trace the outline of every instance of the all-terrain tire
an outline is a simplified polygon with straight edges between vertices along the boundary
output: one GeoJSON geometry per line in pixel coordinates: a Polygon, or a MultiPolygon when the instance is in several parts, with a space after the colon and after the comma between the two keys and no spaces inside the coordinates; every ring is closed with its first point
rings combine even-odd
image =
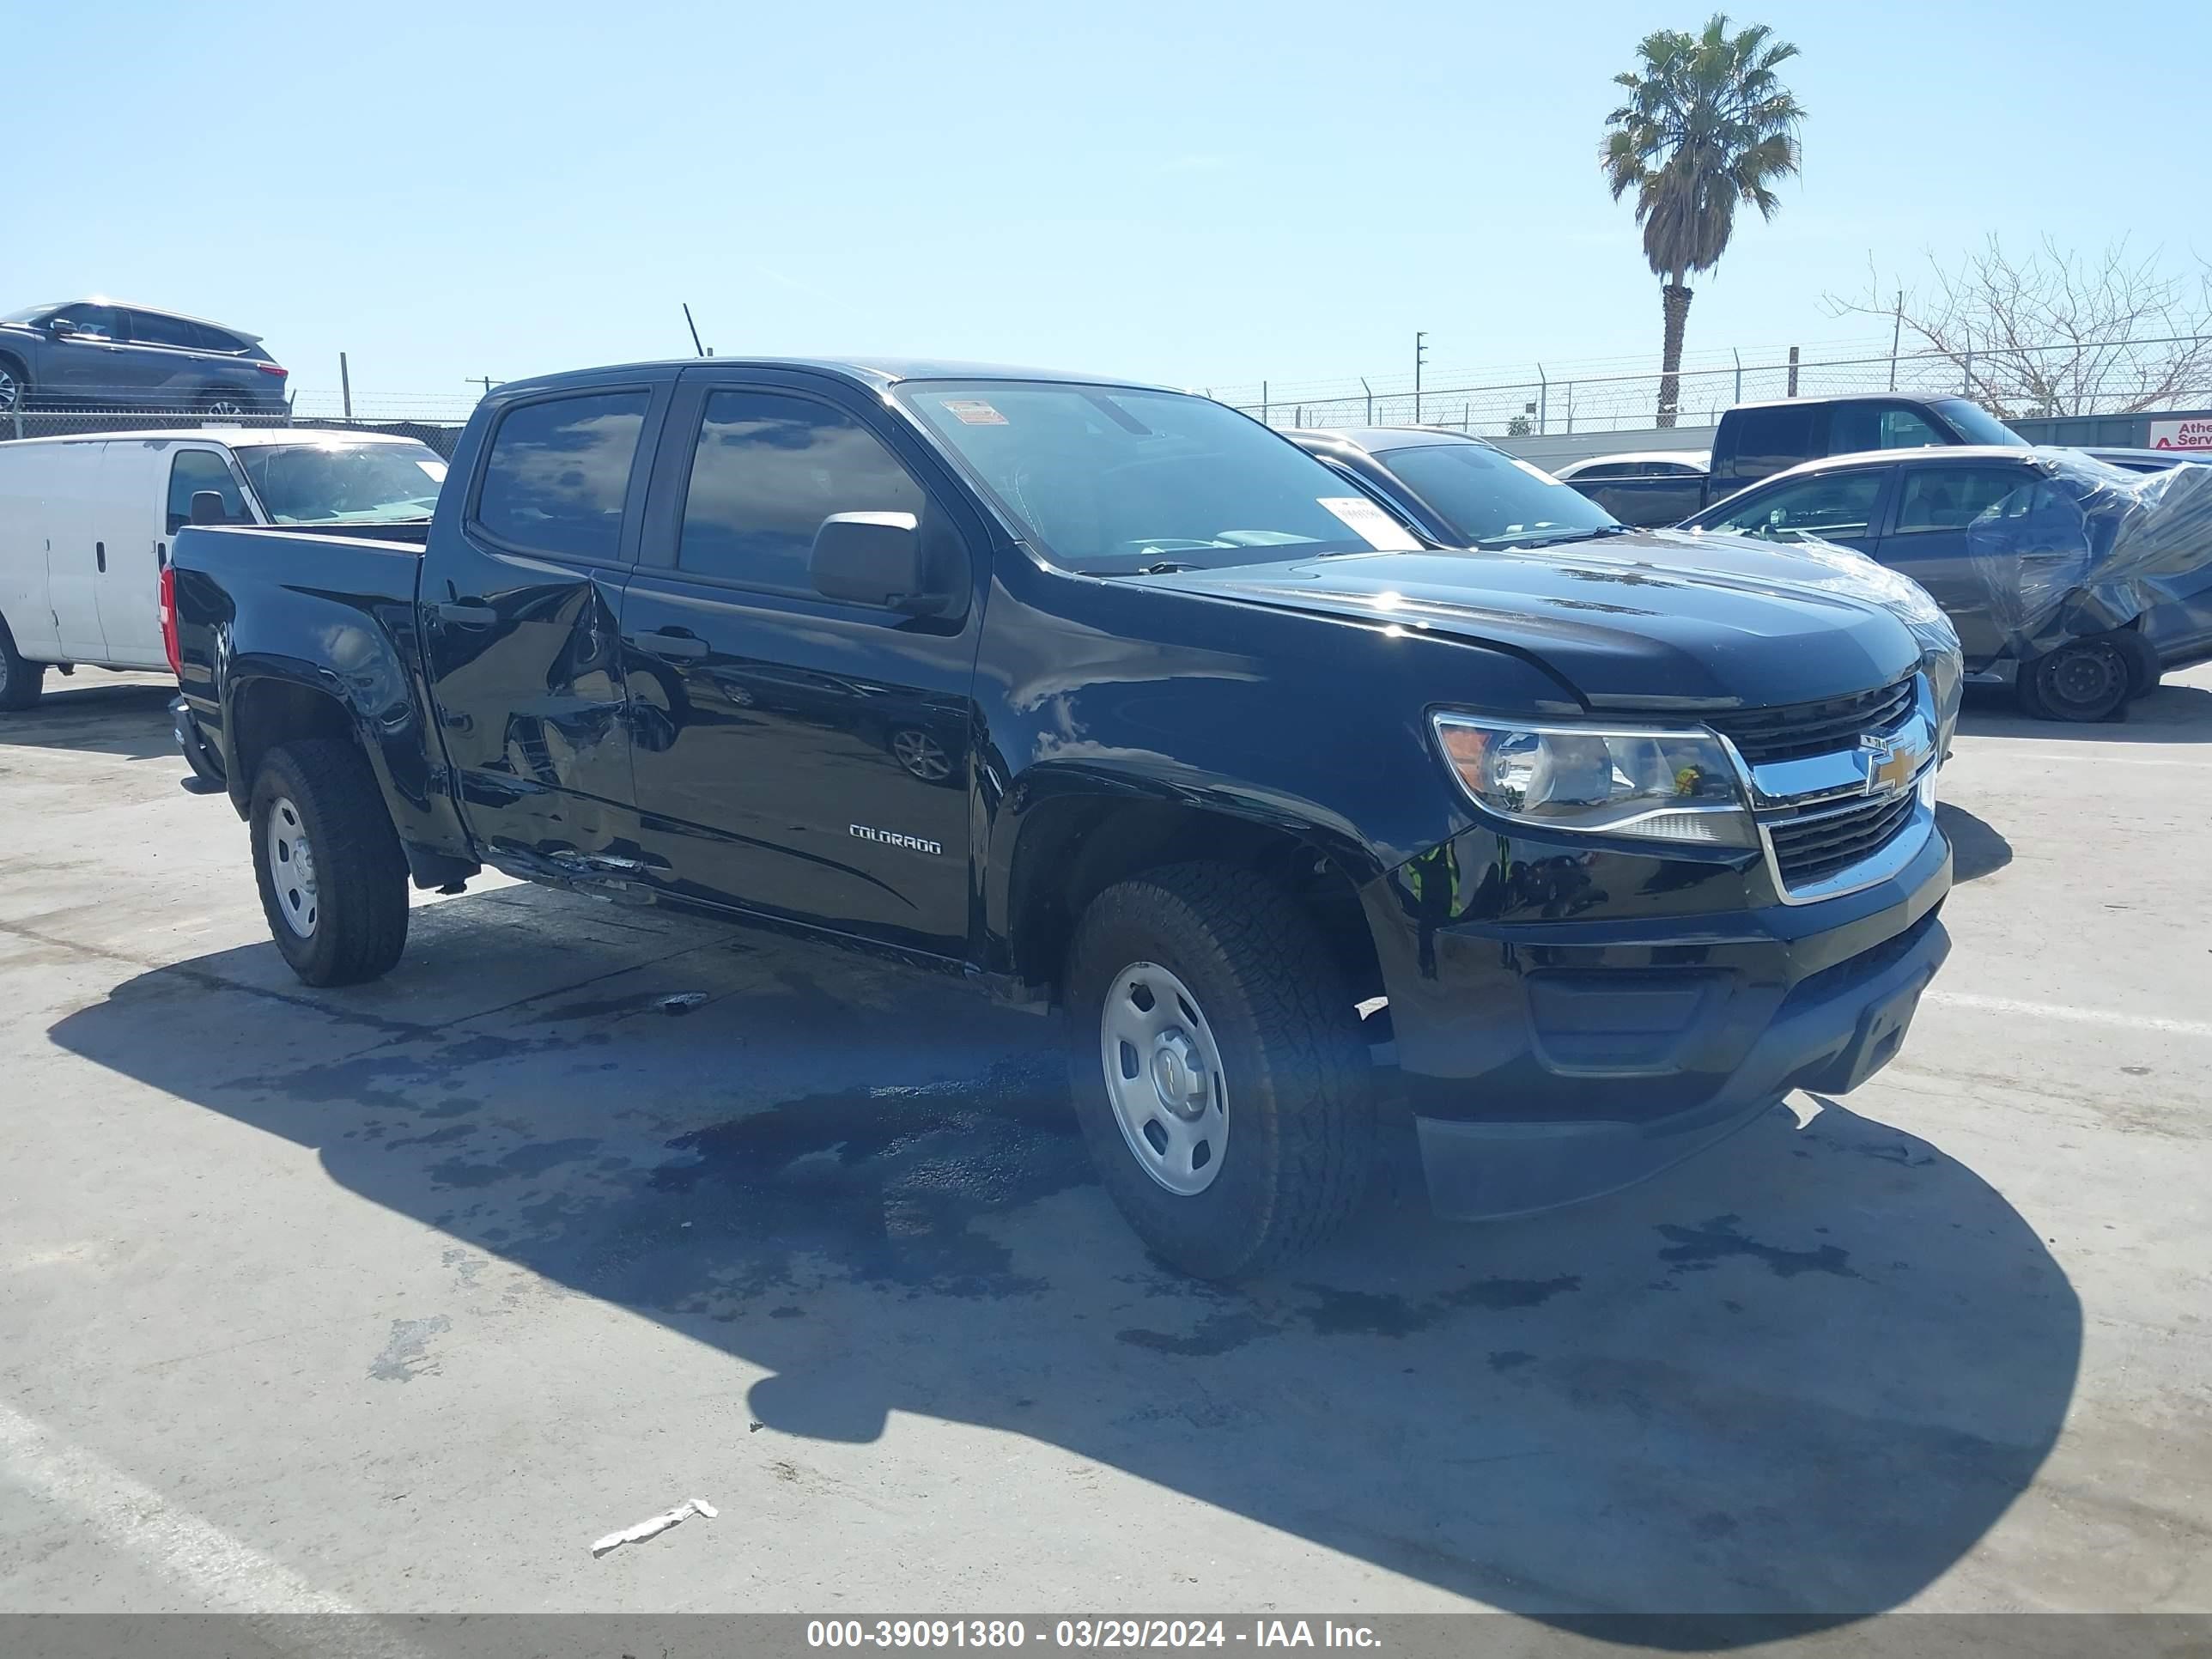
{"type": "Polygon", "coordinates": [[[42,694],[47,664],[27,661],[21,654],[4,617],[0,617],[0,711],[21,712],[34,707],[42,694]]]}
{"type": "Polygon", "coordinates": [[[1235,866],[1194,862],[1146,872],[1102,891],[1084,911],[1071,945],[1063,987],[1072,1085],[1080,1127],[1103,1185],[1140,1237],[1159,1258],[1198,1278],[1223,1280],[1260,1273],[1317,1243],[1342,1224],[1358,1206],[1374,1157],[1375,1111],[1370,1060],[1360,1035],[1350,986],[1304,912],[1273,882],[1235,866]],[[1107,998],[1124,991],[1131,969],[1156,964],[1188,987],[1219,1055],[1226,1141],[1211,1182],[1194,1194],[1170,1190],[1139,1160],[1108,1081],[1107,998]]]}
{"type": "Polygon", "coordinates": [[[349,742],[313,738],[273,748],[265,757],[251,796],[250,823],[257,882],[272,937],[297,977],[312,987],[333,987],[372,981],[391,969],[404,951],[408,927],[407,866],[389,815],[365,757],[349,742]],[[304,884],[298,880],[297,849],[305,842],[312,874],[304,884]],[[279,847],[294,849],[280,860],[279,847]]]}

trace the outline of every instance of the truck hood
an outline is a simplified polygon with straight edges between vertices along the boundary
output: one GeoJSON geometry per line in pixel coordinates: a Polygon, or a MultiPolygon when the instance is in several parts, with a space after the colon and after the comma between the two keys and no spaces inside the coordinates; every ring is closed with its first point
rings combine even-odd
{"type": "Polygon", "coordinates": [[[1900,679],[1921,660],[1922,645],[1883,589],[1881,568],[1838,550],[1800,551],[1745,540],[1662,532],[1528,551],[1462,550],[1346,555],[1132,578],[1132,581],[1172,592],[1384,624],[1507,651],[1540,662],[1594,708],[1710,708],[1776,706],[1856,693],[1900,679]]]}

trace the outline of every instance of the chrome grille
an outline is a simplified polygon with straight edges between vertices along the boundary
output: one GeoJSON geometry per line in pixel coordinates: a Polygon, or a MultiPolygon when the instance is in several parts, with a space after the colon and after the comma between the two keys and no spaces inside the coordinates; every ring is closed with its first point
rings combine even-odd
{"type": "Polygon", "coordinates": [[[1879,851],[1910,822],[1917,803],[1917,791],[1908,789],[1898,794],[1826,805],[1762,817],[1774,850],[1778,874],[1789,888],[1800,890],[1839,874],[1879,851]]]}
{"type": "Polygon", "coordinates": [[[1916,697],[1915,680],[1910,678],[1875,690],[1815,702],[1708,716],[1708,724],[1732,741],[1747,764],[1754,766],[1821,755],[1854,746],[1862,734],[1885,732],[1911,713],[1916,697]]]}

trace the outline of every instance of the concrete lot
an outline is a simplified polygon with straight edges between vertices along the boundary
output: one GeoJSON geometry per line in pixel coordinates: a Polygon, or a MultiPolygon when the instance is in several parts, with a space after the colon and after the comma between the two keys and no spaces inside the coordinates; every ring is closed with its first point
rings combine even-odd
{"type": "Polygon", "coordinates": [[[1442,1224],[1383,1193],[1344,1243],[1243,1294],[1200,1289],[1152,1267],[1094,1185],[1055,1097],[1043,1024],[823,951],[509,884],[423,904],[401,969],[363,990],[308,993],[266,943],[239,823],[224,804],[181,793],[157,683],[82,674],[0,732],[0,1609],[1429,1610],[1490,1606],[1538,1618],[1602,1609],[2212,1609],[2212,672],[2197,671],[2108,727],[2033,726],[1975,709],[1945,783],[1963,880],[1947,911],[1957,947],[1899,1061],[1844,1104],[1798,1097],[1712,1155],[1633,1192],[1576,1211],[1484,1228],[1442,1224]],[[593,1538],[696,1494],[721,1513],[594,1560],[593,1538]],[[696,989],[707,1006],[672,1019],[656,1000],[696,989]]]}

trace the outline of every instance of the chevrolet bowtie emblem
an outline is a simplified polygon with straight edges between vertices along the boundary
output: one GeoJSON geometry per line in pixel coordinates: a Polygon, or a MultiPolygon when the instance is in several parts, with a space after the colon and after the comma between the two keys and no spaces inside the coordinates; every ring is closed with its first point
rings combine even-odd
{"type": "Polygon", "coordinates": [[[1866,769],[1865,793],[1869,795],[1893,794],[1910,785],[1925,757],[1925,750],[1908,739],[1885,740],[1873,736],[1862,736],[1860,742],[1866,769]]]}

